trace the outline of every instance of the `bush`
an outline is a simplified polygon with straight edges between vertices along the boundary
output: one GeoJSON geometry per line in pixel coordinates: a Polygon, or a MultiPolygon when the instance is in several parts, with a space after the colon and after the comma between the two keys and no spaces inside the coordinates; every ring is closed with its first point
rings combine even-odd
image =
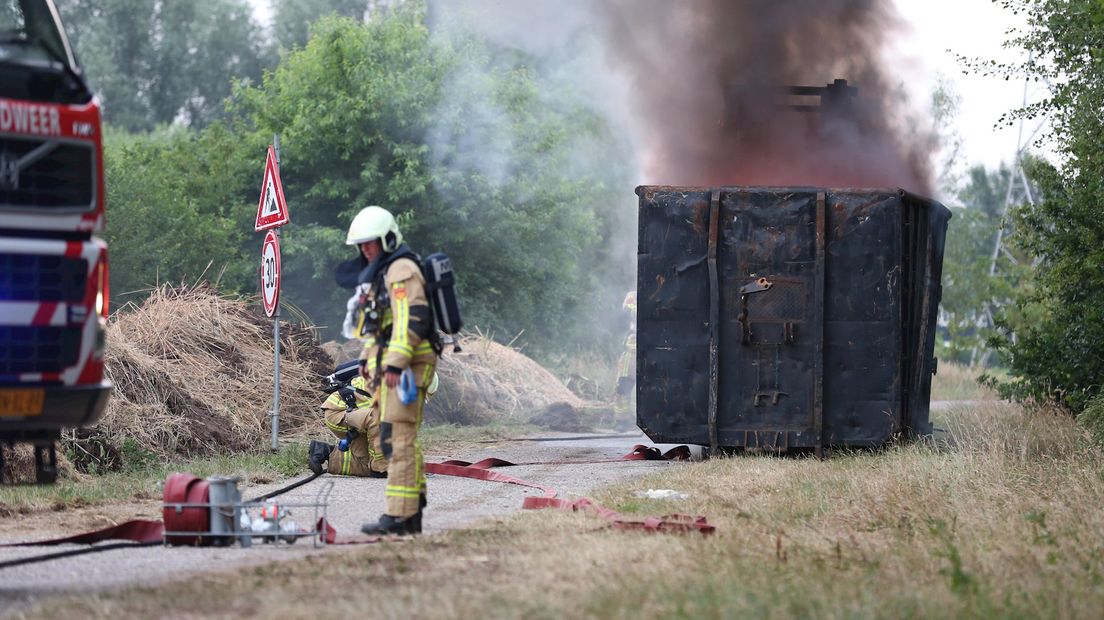
{"type": "Polygon", "coordinates": [[[1095,442],[1104,447],[1104,391],[1091,399],[1086,407],[1077,417],[1077,421],[1088,430],[1095,442]]]}
{"type": "Polygon", "coordinates": [[[1104,182],[1100,173],[1104,166],[1104,64],[1099,61],[1099,50],[1104,49],[1104,5],[1096,0],[1014,0],[1003,4],[1026,15],[1030,28],[1009,43],[1031,53],[1024,64],[1004,67],[1004,75],[1046,80],[1052,89],[1047,99],[1013,112],[1011,119],[1048,115],[1052,130],[1050,136],[1061,155],[1057,166],[1041,161],[1029,161],[1025,170],[1041,191],[1043,200],[1016,211],[1014,243],[1033,257],[1036,265],[1030,282],[1016,291],[1016,304],[1005,312],[999,324],[1006,329],[1001,346],[1015,381],[1005,386],[1005,392],[1018,397],[1053,400],[1074,413],[1083,410],[1100,392],[1100,377],[1104,376],[1104,182]]]}

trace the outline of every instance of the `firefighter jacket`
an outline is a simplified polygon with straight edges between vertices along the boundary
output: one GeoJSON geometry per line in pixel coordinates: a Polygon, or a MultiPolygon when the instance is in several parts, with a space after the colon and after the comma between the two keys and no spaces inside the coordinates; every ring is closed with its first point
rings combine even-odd
{"type": "Polygon", "coordinates": [[[360,357],[372,375],[378,379],[389,367],[398,370],[414,367],[418,388],[427,388],[432,378],[432,369],[437,357],[433,344],[435,329],[426,291],[426,281],[411,251],[408,256],[400,256],[384,266],[372,282],[364,284],[369,301],[375,303],[379,316],[376,328],[370,333],[361,335],[365,342],[360,357]],[[419,372],[428,364],[430,368],[428,373],[419,372]]]}

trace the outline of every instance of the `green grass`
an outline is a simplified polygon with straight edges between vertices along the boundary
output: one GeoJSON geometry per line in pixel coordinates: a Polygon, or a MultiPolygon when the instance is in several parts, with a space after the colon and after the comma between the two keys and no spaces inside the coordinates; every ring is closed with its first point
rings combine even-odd
{"type": "MultiPolygon", "coordinates": [[[[285,440],[276,454],[266,450],[251,454],[222,455],[164,462],[152,453],[144,452],[124,442],[123,449],[125,466],[122,471],[98,474],[78,474],[70,478],[64,478],[54,485],[22,485],[0,486],[0,518],[42,510],[55,510],[129,500],[155,499],[161,497],[159,485],[172,472],[187,472],[202,477],[217,475],[233,475],[252,483],[267,483],[307,475],[306,450],[310,438],[285,440]]],[[[444,451],[480,441],[507,438],[539,431],[536,427],[520,424],[496,423],[480,427],[445,425],[424,427],[421,432],[424,449],[429,452],[444,451]]],[[[316,438],[332,442],[333,436],[319,434],[316,438]]]]}
{"type": "Polygon", "coordinates": [[[79,475],[70,479],[63,479],[54,485],[22,485],[0,486],[0,518],[14,514],[23,514],[39,510],[58,510],[66,508],[136,499],[160,498],[159,484],[172,472],[189,472],[201,477],[217,475],[235,475],[254,483],[265,483],[305,474],[306,442],[297,442],[284,445],[276,454],[268,451],[242,455],[226,455],[164,462],[148,459],[140,459],[130,465],[123,471],[97,475],[79,475]]]}

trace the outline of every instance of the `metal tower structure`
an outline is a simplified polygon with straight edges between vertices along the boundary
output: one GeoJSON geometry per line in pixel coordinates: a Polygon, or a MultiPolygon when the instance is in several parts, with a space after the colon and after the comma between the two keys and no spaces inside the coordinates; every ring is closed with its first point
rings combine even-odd
{"type": "MultiPolygon", "coordinates": [[[[988,273],[989,277],[996,277],[1001,273],[1000,262],[1002,257],[1014,265],[1019,264],[1019,260],[1006,248],[1005,241],[1011,232],[1010,212],[1014,207],[1025,204],[1037,205],[1038,197],[1024,171],[1022,163],[1027,149],[1044,125],[1044,121],[1039,120],[1031,132],[1025,137],[1025,120],[1021,117],[1018,122],[1017,146],[1010,167],[1010,173],[1002,209],[1000,223],[991,253],[988,273]]],[[[983,314],[979,319],[979,327],[983,329],[990,328],[996,324],[993,315],[994,299],[984,306],[983,314]]],[[[991,353],[988,349],[981,353],[976,345],[971,352],[970,364],[980,363],[986,365],[991,353]]],[[[1024,82],[1021,108],[1026,108],[1029,102],[1031,80],[1026,78],[1024,82]]],[[[1049,87],[1049,82],[1044,81],[1045,85],[1049,87]]],[[[1028,64],[1032,57],[1028,56],[1028,64]]],[[[1015,333],[1011,336],[1015,341],[1015,333]]]]}

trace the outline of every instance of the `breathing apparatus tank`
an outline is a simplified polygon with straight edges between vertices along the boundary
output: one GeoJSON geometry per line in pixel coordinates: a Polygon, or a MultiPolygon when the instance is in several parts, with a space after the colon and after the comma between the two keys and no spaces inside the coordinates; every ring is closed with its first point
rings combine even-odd
{"type": "Polygon", "coordinates": [[[455,284],[451,262],[446,254],[440,252],[429,255],[422,261],[422,270],[427,283],[427,292],[435,318],[437,327],[442,333],[449,335],[457,334],[462,326],[461,316],[455,289],[455,284]]]}

